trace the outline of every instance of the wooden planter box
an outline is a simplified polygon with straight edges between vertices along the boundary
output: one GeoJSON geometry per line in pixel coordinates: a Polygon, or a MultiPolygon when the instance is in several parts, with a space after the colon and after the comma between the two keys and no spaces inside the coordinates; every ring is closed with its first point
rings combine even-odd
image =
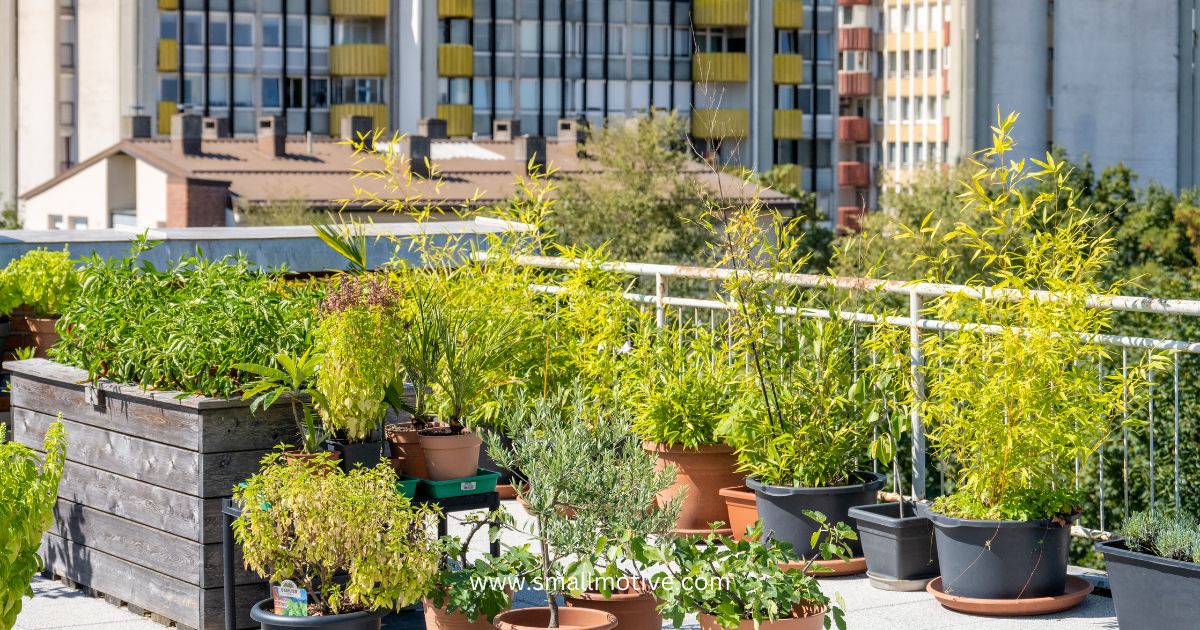
{"type": "MultiPolygon", "coordinates": [[[[4,363],[12,375],[11,387],[13,439],[40,450],[45,431],[61,412],[68,435],[67,460],[60,488],[55,522],[42,544],[47,570],[186,627],[209,630],[223,629],[220,499],[230,497],[232,487],[256,471],[263,455],[282,442],[295,442],[296,432],[289,411],[283,404],[251,417],[248,401],[191,396],[179,399],[173,392],[153,392],[103,381],[91,387],[83,370],[40,359],[4,363]]],[[[258,627],[248,619],[252,603],[269,596],[265,580],[244,570],[239,553],[235,561],[238,628],[258,627]]]]}

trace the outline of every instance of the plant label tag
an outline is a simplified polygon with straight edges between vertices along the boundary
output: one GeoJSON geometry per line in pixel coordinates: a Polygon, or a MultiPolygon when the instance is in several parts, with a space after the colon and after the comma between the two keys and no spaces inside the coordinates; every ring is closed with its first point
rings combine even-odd
{"type": "Polygon", "coordinates": [[[291,580],[287,580],[279,585],[271,587],[275,614],[285,616],[304,617],[308,616],[308,598],[306,589],[300,588],[291,580]]]}
{"type": "Polygon", "coordinates": [[[460,491],[471,491],[476,490],[477,482],[473,481],[467,482],[461,482],[460,487],[460,491]]]}

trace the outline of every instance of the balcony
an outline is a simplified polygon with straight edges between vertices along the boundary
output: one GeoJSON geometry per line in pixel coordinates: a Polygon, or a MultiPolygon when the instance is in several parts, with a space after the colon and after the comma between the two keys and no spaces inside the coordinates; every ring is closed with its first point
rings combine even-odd
{"type": "Polygon", "coordinates": [[[438,104],[437,109],[437,117],[447,121],[447,135],[454,137],[469,137],[473,135],[473,106],[468,104],[438,104]]]}
{"type": "Polygon", "coordinates": [[[177,40],[173,39],[158,39],[157,62],[157,68],[159,72],[178,72],[178,49],[177,40]]]}
{"type": "Polygon", "coordinates": [[[165,135],[169,135],[171,130],[171,119],[179,110],[177,101],[159,101],[157,105],[157,119],[156,130],[158,134],[165,135]]]}
{"type": "Polygon", "coordinates": [[[840,28],[838,34],[838,49],[843,50],[866,51],[872,50],[872,29],[869,27],[850,27],[848,28],[840,28]]]}
{"type": "Polygon", "coordinates": [[[846,97],[864,97],[871,95],[871,84],[872,78],[870,72],[840,72],[838,76],[839,96],[846,97]]]}
{"type": "Polygon", "coordinates": [[[470,18],[474,17],[474,0],[438,0],[438,17],[441,19],[464,18],[470,18]]]}
{"type": "Polygon", "coordinates": [[[870,139],[870,123],[865,117],[857,116],[840,116],[838,122],[838,137],[841,141],[848,142],[868,142],[870,139]]]}
{"type": "Polygon", "coordinates": [[[438,75],[444,77],[470,77],[474,75],[473,64],[473,47],[465,44],[440,44],[438,50],[438,75]]]}
{"type": "Polygon", "coordinates": [[[838,182],[841,187],[864,188],[870,186],[870,178],[867,164],[861,162],[846,161],[838,163],[838,182]]]}
{"type": "Polygon", "coordinates": [[[775,0],[774,5],[774,27],[781,29],[802,29],[804,26],[804,4],[802,0],[775,0]]]}
{"type": "Polygon", "coordinates": [[[330,118],[329,125],[330,134],[336,137],[341,133],[342,126],[341,122],[344,117],[351,116],[366,116],[372,118],[372,128],[386,127],[389,123],[389,118],[387,106],[383,104],[363,103],[345,103],[331,105],[329,113],[330,118]]]}
{"type": "Polygon", "coordinates": [[[804,118],[802,110],[792,109],[787,110],[775,109],[773,119],[773,137],[776,139],[789,139],[798,140],[804,138],[803,129],[804,118]]]}
{"type": "Polygon", "coordinates": [[[798,54],[775,54],[773,59],[774,71],[774,82],[777,84],[786,84],[793,85],[803,83],[803,56],[798,54]]]}
{"type": "Polygon", "coordinates": [[[692,18],[693,26],[700,27],[729,26],[749,26],[749,0],[694,0],[692,8],[692,18]]]}
{"type": "Polygon", "coordinates": [[[330,15],[336,17],[388,17],[388,0],[330,0],[329,11],[330,15]]]}
{"type": "Polygon", "coordinates": [[[743,138],[748,135],[749,123],[748,109],[697,109],[692,112],[691,119],[691,132],[694,137],[704,139],[743,138]]]}
{"type": "Polygon", "coordinates": [[[714,82],[746,82],[749,78],[749,58],[747,53],[733,52],[697,52],[693,58],[693,81],[697,83],[714,82]]]}
{"type": "Polygon", "coordinates": [[[340,76],[388,76],[388,47],[383,44],[343,44],[331,46],[329,50],[329,71],[331,75],[340,76]]]}
{"type": "Polygon", "coordinates": [[[158,0],[157,5],[160,10],[165,10],[170,11],[178,9],[178,0],[158,0]]]}

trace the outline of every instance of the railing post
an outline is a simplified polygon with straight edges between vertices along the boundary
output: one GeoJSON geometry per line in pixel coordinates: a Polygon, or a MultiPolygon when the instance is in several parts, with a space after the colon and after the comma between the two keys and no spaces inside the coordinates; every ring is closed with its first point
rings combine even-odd
{"type": "Polygon", "coordinates": [[[909,292],[910,327],[910,362],[914,391],[913,403],[910,410],[912,439],[912,486],[915,499],[924,499],[926,494],[926,443],[920,408],[925,399],[924,357],[921,342],[921,331],[918,324],[921,315],[922,298],[916,291],[909,292]]]}
{"type": "Polygon", "coordinates": [[[656,326],[661,329],[665,326],[666,315],[665,308],[665,299],[667,296],[667,278],[660,273],[655,273],[655,290],[656,326]]]}

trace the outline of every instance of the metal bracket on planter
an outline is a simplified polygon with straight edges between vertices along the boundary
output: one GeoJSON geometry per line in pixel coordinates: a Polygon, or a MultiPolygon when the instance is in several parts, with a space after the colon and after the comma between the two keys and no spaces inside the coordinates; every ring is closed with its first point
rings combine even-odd
{"type": "Polygon", "coordinates": [[[93,383],[85,383],[84,388],[85,400],[97,409],[104,409],[106,402],[104,392],[93,383]]]}

